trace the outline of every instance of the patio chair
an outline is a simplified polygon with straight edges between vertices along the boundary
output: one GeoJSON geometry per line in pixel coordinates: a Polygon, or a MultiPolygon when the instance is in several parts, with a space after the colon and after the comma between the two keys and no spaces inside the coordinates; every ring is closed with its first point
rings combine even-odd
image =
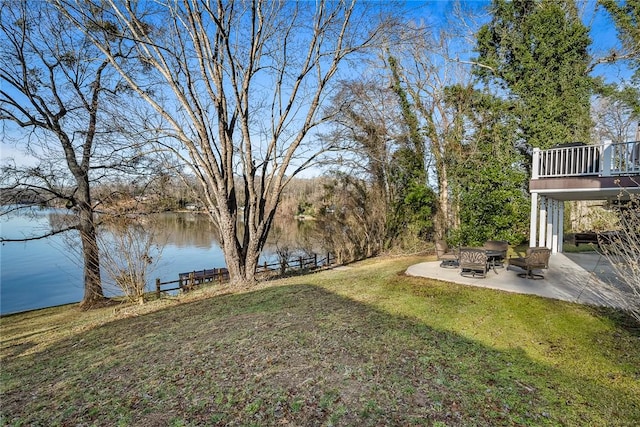
{"type": "Polygon", "coordinates": [[[507,271],[512,264],[526,271],[523,273],[519,273],[517,276],[530,279],[544,279],[543,274],[535,274],[532,270],[548,269],[549,258],[551,253],[551,250],[545,247],[531,247],[526,250],[526,257],[513,257],[508,259],[507,271]]]}
{"type": "Polygon", "coordinates": [[[445,268],[458,268],[458,254],[449,250],[447,243],[443,240],[436,240],[435,244],[437,259],[441,262],[440,267],[445,268]]]}
{"type": "Polygon", "coordinates": [[[492,268],[501,267],[503,266],[504,259],[506,258],[509,245],[507,241],[503,241],[489,240],[483,246],[487,253],[492,268]]]}
{"type": "Polygon", "coordinates": [[[466,247],[460,249],[459,256],[459,265],[461,269],[461,275],[467,277],[474,277],[477,275],[480,277],[485,278],[489,267],[488,262],[488,258],[486,250],[482,248],[470,248],[466,247]]]}

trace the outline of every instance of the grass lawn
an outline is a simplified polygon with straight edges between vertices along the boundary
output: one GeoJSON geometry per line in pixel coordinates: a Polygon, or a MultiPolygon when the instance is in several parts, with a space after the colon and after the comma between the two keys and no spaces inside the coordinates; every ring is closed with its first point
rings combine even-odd
{"type": "Polygon", "coordinates": [[[166,298],[140,306],[108,307],[83,313],[71,305],[0,318],[1,425],[172,425],[280,425],[303,426],[330,425],[378,426],[382,425],[487,426],[511,425],[640,426],[640,327],[618,313],[548,299],[474,288],[402,275],[407,266],[425,259],[413,258],[378,258],[355,264],[351,268],[263,283],[255,290],[225,294],[215,288],[202,289],[177,298],[166,298]]]}

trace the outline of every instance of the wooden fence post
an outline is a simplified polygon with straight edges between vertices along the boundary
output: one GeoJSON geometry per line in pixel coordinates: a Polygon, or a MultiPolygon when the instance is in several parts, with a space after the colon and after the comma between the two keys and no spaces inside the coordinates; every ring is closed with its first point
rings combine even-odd
{"type": "Polygon", "coordinates": [[[159,300],[160,296],[160,291],[161,287],[160,283],[160,278],[156,278],[156,295],[159,300]]]}

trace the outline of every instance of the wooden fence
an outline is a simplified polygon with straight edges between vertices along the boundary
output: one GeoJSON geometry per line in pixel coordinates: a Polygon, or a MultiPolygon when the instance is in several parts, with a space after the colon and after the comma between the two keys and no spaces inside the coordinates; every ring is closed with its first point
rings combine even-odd
{"type": "MultiPolygon", "coordinates": [[[[256,268],[256,274],[261,278],[269,278],[283,276],[287,274],[298,273],[315,270],[321,267],[328,266],[335,263],[335,256],[328,252],[325,257],[319,258],[317,254],[306,257],[300,257],[284,260],[274,263],[269,263],[265,262],[256,268]]],[[[199,285],[207,283],[217,283],[221,284],[229,280],[229,273],[227,268],[212,268],[214,269],[195,270],[191,272],[179,273],[177,280],[162,282],[160,278],[156,278],[156,295],[160,298],[161,292],[179,290],[188,291],[199,285]]]]}

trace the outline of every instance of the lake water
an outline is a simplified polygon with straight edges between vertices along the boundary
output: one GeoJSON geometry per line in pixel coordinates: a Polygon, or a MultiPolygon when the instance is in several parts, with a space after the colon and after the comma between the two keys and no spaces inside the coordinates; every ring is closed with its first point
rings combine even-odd
{"type": "MultiPolygon", "coordinates": [[[[69,239],[75,238],[67,233],[67,237],[55,236],[45,239],[26,242],[5,242],[0,248],[0,315],[77,302],[83,298],[82,268],[69,244],[69,239]]],[[[177,279],[179,273],[225,266],[224,258],[208,218],[204,215],[185,213],[159,214],[154,222],[156,234],[163,247],[162,254],[148,272],[147,286],[149,290],[155,289],[155,277],[165,281],[177,279]]],[[[50,230],[63,213],[52,209],[34,210],[34,216],[22,216],[0,217],[0,236],[7,238],[21,238],[39,232],[50,230]]],[[[261,261],[274,259],[274,245],[267,247],[261,261]]],[[[117,292],[114,287],[108,285],[108,279],[104,278],[106,295],[113,295],[117,292]]],[[[72,246],[79,247],[78,237],[72,246]]]]}

